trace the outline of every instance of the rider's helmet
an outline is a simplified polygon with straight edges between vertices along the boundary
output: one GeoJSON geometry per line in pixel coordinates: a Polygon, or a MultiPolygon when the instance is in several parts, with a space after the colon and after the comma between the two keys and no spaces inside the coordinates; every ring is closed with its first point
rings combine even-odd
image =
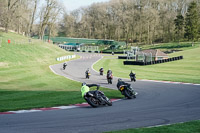
{"type": "Polygon", "coordinates": [[[120,79],[119,77],[118,82],[122,81],[121,77],[120,79]]]}
{"type": "Polygon", "coordinates": [[[83,81],[82,86],[85,86],[87,84],[84,82],[83,81]]]}

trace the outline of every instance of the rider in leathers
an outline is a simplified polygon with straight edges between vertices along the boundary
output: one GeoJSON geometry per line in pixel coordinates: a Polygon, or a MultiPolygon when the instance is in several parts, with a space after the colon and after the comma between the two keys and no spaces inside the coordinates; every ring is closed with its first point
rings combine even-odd
{"type": "Polygon", "coordinates": [[[82,83],[81,91],[82,95],[83,98],[86,99],[86,97],[90,95],[91,94],[92,94],[98,98],[100,100],[102,99],[96,94],[98,93],[102,94],[101,91],[98,91],[99,87],[99,85],[95,84],[90,84],[82,83]],[[95,87],[93,86],[97,86],[97,90],[94,91],[90,91],[90,87],[95,87]]]}
{"type": "Polygon", "coordinates": [[[119,78],[118,80],[117,87],[119,90],[120,86],[125,85],[130,86],[130,84],[123,81],[121,81],[123,80],[119,78]]]}
{"type": "Polygon", "coordinates": [[[67,63],[63,63],[63,69],[64,71],[67,65],[67,63]]]}

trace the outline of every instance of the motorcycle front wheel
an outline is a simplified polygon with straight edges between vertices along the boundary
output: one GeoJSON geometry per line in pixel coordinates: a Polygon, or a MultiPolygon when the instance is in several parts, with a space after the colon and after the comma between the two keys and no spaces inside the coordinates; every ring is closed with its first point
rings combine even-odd
{"type": "Polygon", "coordinates": [[[108,98],[106,96],[102,97],[104,98],[105,102],[108,106],[112,106],[112,101],[108,98]]]}
{"type": "Polygon", "coordinates": [[[136,98],[135,94],[133,94],[130,90],[126,89],[124,91],[125,98],[126,96],[129,100],[130,99],[136,98]]]}
{"type": "Polygon", "coordinates": [[[108,78],[107,80],[109,85],[109,83],[110,83],[108,78]]]}

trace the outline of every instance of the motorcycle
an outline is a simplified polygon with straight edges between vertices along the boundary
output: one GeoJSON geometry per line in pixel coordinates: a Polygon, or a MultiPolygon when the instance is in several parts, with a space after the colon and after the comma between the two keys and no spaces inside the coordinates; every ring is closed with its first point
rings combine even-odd
{"type": "Polygon", "coordinates": [[[100,75],[103,75],[104,70],[103,67],[99,69],[100,75]]]}
{"type": "Polygon", "coordinates": [[[97,90],[95,91],[89,91],[86,95],[85,97],[84,97],[88,104],[95,108],[102,105],[106,106],[104,105],[112,106],[112,101],[107,97],[105,95],[102,91],[97,90]]]}
{"type": "Polygon", "coordinates": [[[107,77],[108,84],[112,84],[113,75],[110,73],[109,74],[108,72],[107,77]]]}
{"type": "Polygon", "coordinates": [[[134,81],[135,83],[136,79],[135,74],[131,75],[130,76],[131,81],[134,81]]]}
{"type": "Polygon", "coordinates": [[[136,97],[136,93],[133,89],[130,84],[128,85],[121,85],[118,89],[122,94],[123,95],[129,99],[137,98],[136,97]]]}
{"type": "Polygon", "coordinates": [[[100,75],[103,75],[103,72],[105,71],[101,70],[100,71],[100,75]]]}
{"type": "Polygon", "coordinates": [[[89,79],[91,74],[90,73],[89,71],[87,74],[86,72],[86,79],[89,79]]]}
{"type": "Polygon", "coordinates": [[[65,62],[63,65],[63,69],[64,71],[67,65],[65,62]]]}

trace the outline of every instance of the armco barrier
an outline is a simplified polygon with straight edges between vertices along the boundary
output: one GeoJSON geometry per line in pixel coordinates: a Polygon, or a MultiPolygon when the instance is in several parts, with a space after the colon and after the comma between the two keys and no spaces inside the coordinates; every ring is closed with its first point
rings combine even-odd
{"type": "Polygon", "coordinates": [[[127,59],[127,56],[118,56],[118,59],[127,59]]]}
{"type": "Polygon", "coordinates": [[[76,55],[66,55],[68,56],[64,56],[56,58],[57,61],[68,60],[69,58],[69,60],[76,57],[76,55]]]}
{"type": "MultiPolygon", "coordinates": [[[[127,56],[118,56],[118,59],[127,59],[127,56]]],[[[134,59],[134,57],[130,57],[129,59],[134,59]]]]}
{"type": "Polygon", "coordinates": [[[118,56],[118,59],[127,59],[127,56],[118,56]]]}
{"type": "MultiPolygon", "coordinates": [[[[134,61],[124,61],[124,65],[149,65],[163,63],[173,61],[179,60],[183,59],[183,56],[177,56],[179,57],[174,57],[166,59],[154,61],[148,62],[134,61]]],[[[119,56],[118,57],[119,59],[119,56]]]]}

